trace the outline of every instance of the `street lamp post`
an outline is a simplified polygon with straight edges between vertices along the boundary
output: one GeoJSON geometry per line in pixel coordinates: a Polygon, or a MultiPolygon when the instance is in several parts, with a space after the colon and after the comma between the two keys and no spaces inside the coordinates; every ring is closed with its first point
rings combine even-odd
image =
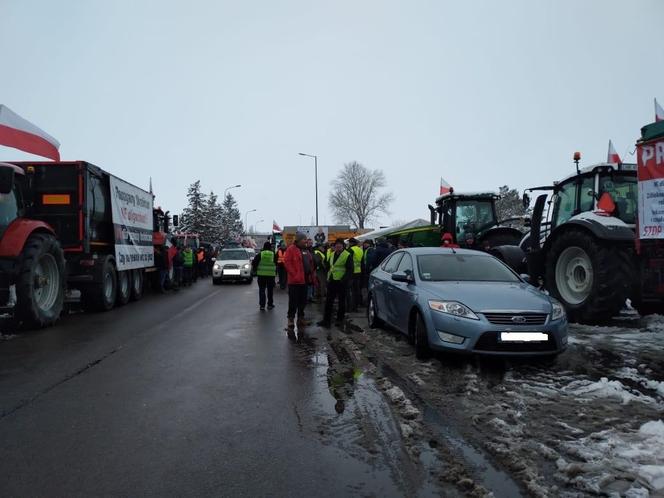
{"type": "Polygon", "coordinates": [[[224,190],[224,194],[223,198],[225,201],[227,191],[232,189],[241,187],[243,185],[238,184],[237,185],[231,186],[227,188],[224,190]]]}
{"type": "Polygon", "coordinates": [[[248,228],[247,224],[248,216],[249,213],[257,211],[256,209],[254,209],[247,211],[245,214],[245,222],[244,226],[245,230],[245,233],[248,233],[248,228]]]}
{"type": "Polygon", "coordinates": [[[308,157],[314,158],[315,166],[315,201],[316,225],[317,227],[319,222],[318,211],[318,183],[317,176],[318,178],[317,171],[317,155],[312,155],[300,152],[299,155],[303,156],[308,157]]]}

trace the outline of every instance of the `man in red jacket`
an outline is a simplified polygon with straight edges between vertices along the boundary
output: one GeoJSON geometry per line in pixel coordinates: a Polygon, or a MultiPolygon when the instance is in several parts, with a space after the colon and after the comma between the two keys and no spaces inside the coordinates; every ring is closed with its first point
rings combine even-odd
{"type": "Polygon", "coordinates": [[[307,282],[306,277],[312,269],[307,267],[310,263],[308,258],[303,258],[303,252],[306,246],[306,234],[297,231],[295,238],[295,242],[287,248],[284,258],[284,263],[287,274],[288,292],[289,300],[287,317],[288,321],[287,327],[290,336],[295,326],[294,320],[297,313],[297,322],[298,328],[302,328],[307,325],[304,316],[304,312],[307,301],[307,282]]]}

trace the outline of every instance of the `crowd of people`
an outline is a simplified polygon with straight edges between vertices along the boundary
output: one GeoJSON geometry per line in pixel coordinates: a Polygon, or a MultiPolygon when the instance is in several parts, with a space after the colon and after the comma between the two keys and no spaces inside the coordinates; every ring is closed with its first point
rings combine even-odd
{"type": "Polygon", "coordinates": [[[259,291],[259,307],[261,311],[274,309],[274,290],[276,286],[288,291],[287,332],[292,335],[296,325],[300,330],[311,324],[306,315],[306,308],[309,303],[325,303],[323,318],[317,324],[323,327],[330,327],[336,306],[335,325],[342,325],[347,311],[354,312],[364,305],[369,273],[397,248],[387,240],[365,241],[360,244],[356,238],[349,239],[347,245],[345,239],[338,239],[331,243],[312,240],[303,233],[297,232],[293,243],[288,248],[283,240],[275,250],[269,240],[253,260],[253,273],[257,276],[259,291]]]}
{"type": "Polygon", "coordinates": [[[216,256],[216,250],[211,246],[194,248],[187,244],[181,243],[177,238],[173,238],[168,246],[158,246],[155,251],[155,266],[158,271],[157,290],[162,293],[170,290],[177,291],[184,287],[189,287],[200,278],[205,278],[211,275],[213,263],[216,256]]]}

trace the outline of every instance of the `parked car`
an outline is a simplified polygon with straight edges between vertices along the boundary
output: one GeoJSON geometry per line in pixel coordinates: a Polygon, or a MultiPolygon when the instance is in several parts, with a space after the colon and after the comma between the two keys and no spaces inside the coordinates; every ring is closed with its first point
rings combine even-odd
{"type": "Polygon", "coordinates": [[[224,281],[243,281],[250,284],[253,280],[251,269],[251,259],[248,250],[244,248],[239,247],[235,248],[224,249],[220,251],[214,263],[212,271],[212,280],[214,285],[218,285],[224,281]]]}
{"type": "Polygon", "coordinates": [[[484,252],[463,249],[423,248],[411,248],[395,252],[370,274],[367,314],[370,327],[374,328],[384,323],[406,334],[415,347],[418,358],[425,358],[430,350],[451,351],[492,355],[555,355],[566,349],[568,322],[563,306],[531,285],[498,259],[484,252]]]}

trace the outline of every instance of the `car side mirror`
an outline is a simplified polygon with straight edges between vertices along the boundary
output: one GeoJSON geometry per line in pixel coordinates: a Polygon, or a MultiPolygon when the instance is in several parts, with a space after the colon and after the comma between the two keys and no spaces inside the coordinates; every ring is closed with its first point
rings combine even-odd
{"type": "Polygon", "coordinates": [[[5,165],[0,166],[0,194],[8,194],[12,192],[14,184],[15,171],[12,167],[5,165]]]}
{"type": "Polygon", "coordinates": [[[533,285],[529,274],[521,274],[519,275],[521,279],[530,285],[533,285]]]}
{"type": "Polygon", "coordinates": [[[414,283],[414,278],[411,274],[403,272],[394,272],[391,277],[393,281],[401,282],[411,284],[409,283],[414,283]]]}

